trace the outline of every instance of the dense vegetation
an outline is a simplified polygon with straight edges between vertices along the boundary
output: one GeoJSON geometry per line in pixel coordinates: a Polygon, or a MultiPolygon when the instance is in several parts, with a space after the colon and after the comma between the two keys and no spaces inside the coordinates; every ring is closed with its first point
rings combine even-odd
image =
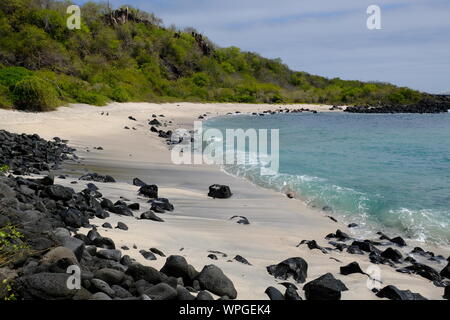
{"type": "Polygon", "coordinates": [[[114,24],[106,18],[110,11],[106,4],[90,2],[82,7],[82,30],[69,30],[66,25],[67,14],[66,9],[72,3],[50,0],[2,0],[0,12],[0,106],[6,108],[14,107],[22,110],[45,111],[68,102],[78,102],[104,106],[108,101],[207,101],[257,103],[326,103],[333,104],[386,103],[405,104],[419,101],[425,94],[383,83],[369,83],[331,79],[291,70],[278,59],[266,59],[254,53],[244,52],[235,47],[220,48],[190,29],[179,31],[175,27],[165,28],[160,20],[153,15],[130,8],[131,15],[138,18],[128,22],[114,24]]]}

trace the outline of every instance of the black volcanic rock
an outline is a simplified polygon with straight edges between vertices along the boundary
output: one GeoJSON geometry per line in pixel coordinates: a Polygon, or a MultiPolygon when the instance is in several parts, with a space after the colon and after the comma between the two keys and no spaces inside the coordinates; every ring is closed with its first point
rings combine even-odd
{"type": "Polygon", "coordinates": [[[156,256],[151,252],[145,250],[141,250],[139,251],[142,256],[147,260],[157,260],[156,256]]]}
{"type": "Polygon", "coordinates": [[[151,211],[148,211],[141,214],[140,219],[145,220],[150,220],[158,222],[164,222],[164,220],[157,216],[156,215],[155,213],[151,211]]]}
{"type": "Polygon", "coordinates": [[[244,264],[252,266],[251,265],[251,264],[248,260],[243,257],[239,255],[237,255],[234,257],[234,261],[235,260],[239,262],[244,264]]]}
{"type": "Polygon", "coordinates": [[[246,217],[242,216],[234,216],[229,219],[232,220],[237,219],[237,223],[240,224],[245,225],[249,225],[250,223],[248,219],[246,217]]]}
{"type": "Polygon", "coordinates": [[[193,280],[197,277],[198,273],[193,266],[189,265],[184,257],[175,255],[167,257],[165,264],[161,270],[161,272],[169,276],[172,276],[177,278],[182,277],[185,284],[192,284],[193,280]]]}
{"type": "Polygon", "coordinates": [[[353,241],[351,245],[352,246],[358,247],[361,250],[368,253],[375,252],[380,252],[380,250],[376,248],[373,244],[368,241],[353,241]]]}
{"type": "Polygon", "coordinates": [[[53,185],[49,187],[48,186],[47,192],[50,198],[54,200],[58,200],[67,201],[71,199],[75,193],[73,189],[71,188],[65,187],[58,185],[53,185]]]}
{"type": "Polygon", "coordinates": [[[363,106],[356,106],[348,107],[343,111],[353,113],[446,113],[450,108],[450,101],[447,97],[441,96],[434,96],[420,101],[416,103],[407,105],[389,104],[374,106],[367,105],[363,106]]]}
{"type": "Polygon", "coordinates": [[[413,263],[412,265],[402,268],[395,270],[402,273],[416,274],[421,276],[431,281],[437,282],[437,283],[441,282],[442,279],[440,275],[436,270],[429,266],[419,263],[413,263]]]}
{"type": "Polygon", "coordinates": [[[146,185],[147,185],[147,184],[138,178],[134,178],[133,181],[133,185],[135,186],[142,187],[146,185]]]}
{"type": "Polygon", "coordinates": [[[366,274],[361,268],[357,262],[353,262],[345,266],[340,267],[340,273],[343,275],[348,275],[356,273],[365,274],[366,274]]]}
{"type": "Polygon", "coordinates": [[[395,262],[400,262],[403,257],[401,253],[397,250],[390,247],[381,253],[381,256],[384,258],[389,259],[395,262]]]}
{"type": "Polygon", "coordinates": [[[228,186],[215,184],[211,186],[210,185],[208,196],[213,198],[226,199],[231,197],[232,195],[230,188],[228,186]]]}
{"type": "Polygon", "coordinates": [[[149,125],[156,126],[160,126],[162,125],[161,122],[160,122],[156,119],[154,119],[150,121],[149,124],[149,125]]]}
{"type": "Polygon", "coordinates": [[[446,267],[444,267],[440,273],[441,276],[445,278],[450,279],[450,262],[449,262],[446,267]]]}
{"type": "Polygon", "coordinates": [[[151,210],[157,213],[165,213],[166,211],[170,211],[170,212],[174,211],[174,206],[170,203],[168,199],[164,198],[158,198],[154,200],[150,200],[151,206],[151,210]]]}
{"type": "Polygon", "coordinates": [[[299,283],[305,283],[307,276],[308,265],[306,261],[302,258],[298,257],[293,257],[295,258],[290,258],[283,261],[276,265],[272,265],[267,267],[268,273],[278,279],[286,280],[290,277],[293,277],[294,280],[299,283]]]}
{"type": "Polygon", "coordinates": [[[310,282],[306,283],[303,287],[305,294],[307,300],[340,300],[342,291],[346,291],[349,289],[341,281],[335,278],[331,273],[328,273],[310,282]]]}
{"type": "Polygon", "coordinates": [[[204,267],[200,274],[196,278],[203,289],[211,292],[219,296],[227,296],[231,299],[236,299],[237,295],[237,292],[231,280],[223,273],[221,269],[214,265],[209,265],[204,267]]]}
{"type": "Polygon", "coordinates": [[[318,245],[316,241],[314,240],[303,240],[296,246],[298,247],[304,244],[306,244],[310,250],[316,249],[321,251],[322,253],[327,254],[328,254],[328,251],[324,248],[318,245]]]}
{"type": "Polygon", "coordinates": [[[443,298],[447,300],[450,300],[450,285],[446,286],[444,290],[444,294],[443,298]]]}
{"type": "Polygon", "coordinates": [[[21,277],[16,280],[14,285],[19,295],[25,299],[52,300],[67,300],[72,298],[75,294],[77,290],[68,288],[67,282],[70,275],[65,273],[37,273],[27,276],[21,277]]]}
{"type": "Polygon", "coordinates": [[[117,226],[115,227],[118,229],[126,231],[128,230],[128,226],[124,223],[122,222],[118,222],[117,226]]]}
{"type": "Polygon", "coordinates": [[[288,287],[285,292],[285,300],[292,301],[298,301],[303,299],[299,296],[299,295],[296,289],[295,289],[291,286],[292,287],[288,287]]]}
{"type": "Polygon", "coordinates": [[[154,198],[154,199],[158,198],[158,187],[155,185],[145,185],[140,188],[138,192],[139,194],[149,198],[154,198]]]}
{"type": "Polygon", "coordinates": [[[95,173],[89,173],[79,178],[79,180],[88,181],[100,182],[105,183],[114,183],[116,182],[114,178],[108,175],[102,175],[95,173]]]}
{"type": "Polygon", "coordinates": [[[417,293],[413,293],[409,290],[400,290],[396,287],[392,285],[390,285],[385,287],[375,294],[379,297],[382,298],[386,298],[392,300],[427,300],[427,299],[417,293]]]}
{"type": "Polygon", "coordinates": [[[285,300],[285,298],[283,294],[277,289],[271,286],[266,289],[265,292],[268,296],[270,300],[285,300]]]}
{"type": "Polygon", "coordinates": [[[329,234],[324,238],[329,239],[330,239],[334,238],[340,241],[346,241],[352,239],[350,236],[338,229],[333,235],[333,233],[329,234]]]}

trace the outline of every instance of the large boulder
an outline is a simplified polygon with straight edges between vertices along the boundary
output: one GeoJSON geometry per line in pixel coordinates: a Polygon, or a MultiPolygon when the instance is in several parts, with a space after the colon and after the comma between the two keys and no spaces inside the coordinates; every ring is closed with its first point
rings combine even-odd
{"type": "Polygon", "coordinates": [[[447,278],[450,279],[450,262],[449,262],[446,267],[444,267],[442,271],[441,270],[440,274],[443,278],[447,278]]]}
{"type": "Polygon", "coordinates": [[[160,122],[156,119],[151,119],[153,120],[149,121],[149,125],[157,126],[161,126],[162,125],[161,122],[160,122]]]}
{"type": "Polygon", "coordinates": [[[407,246],[407,244],[405,240],[399,236],[391,239],[390,240],[390,241],[396,244],[401,247],[403,247],[407,246]]]}
{"type": "Polygon", "coordinates": [[[117,227],[116,225],[116,229],[118,229],[126,231],[128,230],[128,226],[124,223],[122,222],[118,222],[117,227]]]}
{"type": "Polygon", "coordinates": [[[376,295],[381,298],[386,298],[392,300],[428,300],[425,298],[417,293],[413,293],[409,290],[400,290],[396,287],[392,285],[388,285],[379,291],[376,295]]]}
{"type": "Polygon", "coordinates": [[[85,248],[85,243],[81,240],[74,237],[67,237],[60,240],[63,247],[67,248],[73,252],[79,261],[80,260],[81,260],[82,255],[85,248]]]}
{"type": "Polygon", "coordinates": [[[158,187],[155,185],[145,185],[140,188],[138,192],[139,194],[149,198],[153,198],[154,199],[158,198],[158,187]]]}
{"type": "Polygon", "coordinates": [[[299,296],[299,295],[297,291],[293,286],[288,286],[285,292],[285,300],[292,301],[298,301],[303,299],[299,296]]]}
{"type": "Polygon", "coordinates": [[[77,289],[68,289],[67,282],[70,275],[63,273],[37,273],[30,275],[24,276],[16,280],[14,286],[20,297],[27,300],[31,299],[44,300],[69,300],[76,294],[77,289]]]}
{"type": "Polygon", "coordinates": [[[283,261],[276,265],[272,265],[267,267],[268,273],[278,279],[286,280],[290,277],[293,277],[295,281],[299,283],[303,283],[306,282],[308,265],[306,261],[302,258],[298,257],[293,257],[295,258],[290,258],[283,261]]]}
{"type": "Polygon", "coordinates": [[[209,292],[205,291],[200,291],[197,295],[197,296],[195,300],[202,301],[210,301],[214,300],[214,298],[209,292]]]}
{"type": "Polygon", "coordinates": [[[349,289],[342,282],[334,277],[331,273],[328,273],[310,282],[306,283],[303,287],[305,294],[307,300],[340,300],[342,291],[346,291],[349,289]]]}
{"type": "Polygon", "coordinates": [[[169,285],[165,283],[160,283],[156,285],[151,287],[143,292],[153,300],[173,300],[177,298],[177,290],[173,288],[169,285]]]}
{"type": "Polygon", "coordinates": [[[415,274],[419,275],[431,281],[437,282],[441,282],[442,278],[438,271],[437,271],[433,268],[429,266],[419,263],[416,262],[409,266],[395,270],[402,273],[415,274]]]}
{"type": "Polygon", "coordinates": [[[378,253],[381,251],[375,247],[371,242],[367,241],[353,241],[351,245],[351,246],[356,247],[357,247],[362,251],[369,253],[375,252],[378,253]]]}
{"type": "Polygon", "coordinates": [[[353,262],[345,266],[340,267],[340,273],[343,275],[348,275],[356,273],[365,274],[366,274],[361,268],[357,262],[353,262]]]}
{"type": "Polygon", "coordinates": [[[111,288],[115,291],[114,296],[115,297],[123,299],[130,298],[134,297],[133,296],[129,291],[125,289],[121,286],[117,285],[112,285],[111,288]]]}
{"type": "Polygon", "coordinates": [[[105,250],[101,250],[97,251],[96,255],[101,258],[104,259],[113,260],[119,262],[122,256],[122,254],[120,250],[112,249],[103,249],[105,250]]]}
{"type": "Polygon", "coordinates": [[[231,197],[232,195],[231,191],[229,187],[224,185],[215,184],[211,186],[210,185],[208,196],[213,198],[226,199],[231,197]]]}
{"type": "Polygon", "coordinates": [[[78,264],[78,260],[73,251],[68,248],[60,246],[52,249],[48,252],[41,258],[41,262],[44,264],[50,265],[56,263],[61,259],[65,259],[71,263],[71,264],[76,265],[78,264]]]}
{"type": "Polygon", "coordinates": [[[112,201],[108,199],[103,199],[100,204],[102,208],[107,210],[111,212],[114,212],[114,205],[112,201]]]}
{"type": "Polygon", "coordinates": [[[134,263],[127,268],[126,274],[132,277],[135,281],[144,280],[152,284],[156,284],[160,283],[163,279],[165,275],[162,274],[157,270],[151,267],[142,265],[137,263],[134,263]]]}
{"type": "Polygon", "coordinates": [[[237,292],[231,280],[223,273],[221,269],[214,265],[206,265],[197,277],[199,283],[201,288],[219,296],[227,296],[231,299],[236,299],[237,295],[237,292]]]}
{"type": "Polygon", "coordinates": [[[67,226],[74,228],[88,227],[89,225],[89,219],[80,212],[79,210],[71,208],[67,208],[69,209],[60,212],[60,215],[62,219],[66,225],[67,226]]]}
{"type": "Polygon", "coordinates": [[[130,208],[125,204],[116,204],[113,208],[111,212],[112,212],[118,215],[129,216],[133,216],[133,214],[130,208]]]}
{"type": "Polygon", "coordinates": [[[109,238],[105,237],[96,237],[91,243],[97,247],[107,249],[116,249],[115,244],[113,240],[109,238]]]}
{"type": "Polygon", "coordinates": [[[116,285],[121,284],[125,277],[125,274],[121,271],[109,268],[103,268],[94,272],[94,277],[96,278],[104,281],[111,285],[116,285]]]}
{"type": "Polygon", "coordinates": [[[91,283],[90,290],[95,293],[98,292],[102,292],[106,294],[111,297],[115,294],[115,292],[109,285],[109,284],[104,281],[100,279],[91,279],[90,282],[91,283]]]}
{"type": "Polygon", "coordinates": [[[195,300],[195,296],[194,296],[184,287],[180,285],[178,285],[176,291],[177,289],[177,300],[183,301],[194,300],[195,300]]]}
{"type": "Polygon", "coordinates": [[[106,294],[102,292],[98,292],[94,294],[88,299],[91,300],[98,300],[103,301],[108,300],[112,300],[111,297],[110,297],[106,294]]]}
{"type": "Polygon", "coordinates": [[[397,250],[390,247],[381,253],[382,258],[389,259],[395,262],[400,262],[403,257],[401,253],[397,250]]]}
{"type": "Polygon", "coordinates": [[[58,185],[52,185],[48,187],[47,192],[48,196],[52,199],[54,200],[58,200],[67,201],[71,199],[75,193],[75,191],[71,188],[65,187],[58,185]]]}
{"type": "Polygon", "coordinates": [[[152,200],[151,203],[151,210],[157,213],[165,213],[165,211],[170,211],[170,212],[174,211],[174,206],[170,203],[168,199],[164,198],[157,198],[159,199],[152,200]]]}
{"type": "Polygon", "coordinates": [[[151,211],[148,211],[141,214],[140,219],[145,220],[150,220],[158,222],[164,222],[164,220],[157,216],[156,215],[156,214],[151,211]]]}
{"type": "Polygon", "coordinates": [[[164,265],[160,271],[168,276],[177,278],[182,277],[185,284],[192,284],[193,280],[197,277],[199,273],[198,273],[193,266],[189,265],[184,257],[176,255],[172,255],[167,258],[164,265]]]}
{"type": "Polygon", "coordinates": [[[285,298],[283,294],[277,289],[275,287],[269,286],[265,291],[265,292],[268,296],[270,300],[285,300],[285,298]]]}
{"type": "Polygon", "coordinates": [[[140,250],[139,253],[147,260],[157,260],[156,256],[152,252],[144,250],[140,250]]]}
{"type": "Polygon", "coordinates": [[[345,233],[338,229],[335,233],[328,234],[325,238],[327,239],[331,239],[332,238],[336,239],[340,241],[347,241],[351,239],[352,239],[349,235],[345,233]]]}

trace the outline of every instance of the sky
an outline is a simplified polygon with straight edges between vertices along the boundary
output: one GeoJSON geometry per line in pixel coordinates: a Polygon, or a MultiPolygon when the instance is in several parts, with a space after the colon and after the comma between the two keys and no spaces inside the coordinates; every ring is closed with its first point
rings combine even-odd
{"type": "MultiPolygon", "coordinates": [[[[292,70],[303,71],[331,78],[338,77],[344,79],[387,82],[431,93],[439,93],[450,92],[450,0],[190,0],[110,0],[111,5],[116,6],[127,4],[152,13],[163,19],[166,26],[174,24],[178,27],[193,27],[221,47],[236,46],[246,51],[256,52],[268,58],[281,58],[292,70]],[[369,30],[366,22],[369,17],[366,9],[371,5],[378,5],[381,10],[381,29],[369,30]]],[[[79,5],[87,0],[74,0],[79,5]]]]}

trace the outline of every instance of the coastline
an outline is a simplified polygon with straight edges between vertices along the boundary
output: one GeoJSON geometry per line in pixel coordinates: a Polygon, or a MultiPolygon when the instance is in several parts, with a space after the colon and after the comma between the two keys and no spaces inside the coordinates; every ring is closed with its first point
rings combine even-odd
{"type": "MultiPolygon", "coordinates": [[[[311,208],[301,201],[291,200],[279,193],[256,186],[247,181],[224,174],[217,166],[176,166],[170,162],[170,152],[162,140],[148,130],[147,120],[154,114],[165,114],[164,120],[174,122],[163,129],[190,128],[199,115],[211,112],[208,118],[236,111],[247,112],[260,112],[274,107],[278,108],[286,106],[180,103],[168,104],[116,103],[105,107],[75,105],[46,114],[30,114],[0,110],[0,128],[17,133],[36,133],[47,140],[56,136],[69,140],[69,145],[77,149],[77,155],[84,159],[80,165],[68,165],[64,173],[72,175],[69,179],[55,179],[57,184],[73,187],[77,191],[84,189],[85,183],[69,184],[80,176],[83,170],[111,175],[121,182],[113,184],[96,183],[103,194],[115,201],[124,197],[143,206],[149,206],[144,199],[137,197],[137,187],[130,185],[134,177],[159,186],[161,196],[169,199],[175,206],[175,212],[161,216],[166,222],[160,223],[138,220],[133,218],[113,215],[106,220],[113,225],[120,221],[129,225],[130,231],[99,228],[120,245],[131,247],[136,244],[138,248],[126,252],[138,261],[159,269],[166,260],[146,261],[139,253],[140,249],[158,248],[167,255],[176,254],[184,255],[197,269],[206,264],[217,264],[234,283],[238,292],[238,299],[267,299],[264,290],[269,286],[280,288],[279,281],[268,274],[265,267],[291,257],[302,257],[309,263],[308,282],[330,271],[350,289],[342,294],[342,299],[378,299],[366,286],[367,277],[356,274],[345,276],[339,275],[339,267],[357,260],[364,270],[370,263],[367,256],[352,255],[335,251],[325,255],[318,250],[310,250],[305,246],[295,247],[301,240],[316,240],[320,246],[328,246],[324,236],[339,229],[349,232],[345,225],[331,221],[325,213],[311,208]],[[206,196],[209,185],[215,183],[230,185],[234,195],[230,200],[214,200],[206,196]],[[228,219],[234,215],[242,215],[248,218],[252,224],[244,227],[228,219]],[[209,249],[227,253],[228,257],[213,261],[207,257],[209,249]],[[228,261],[238,254],[249,260],[254,266],[228,261]],[[138,121],[128,120],[129,115],[135,117],[138,121]],[[102,112],[109,112],[110,116],[100,116],[102,112]],[[340,264],[329,257],[341,260],[340,264]],[[125,130],[123,126],[129,126],[131,130],[125,130]],[[92,149],[101,146],[104,150],[92,149]]],[[[389,266],[379,265],[382,272],[383,286],[391,284],[403,290],[407,289],[417,292],[430,299],[442,299],[442,290],[420,276],[400,274],[389,266]]],[[[331,106],[296,105],[295,108],[306,107],[322,112],[327,111],[331,106]]],[[[105,221],[95,218],[94,223],[100,226],[105,221]]]]}

